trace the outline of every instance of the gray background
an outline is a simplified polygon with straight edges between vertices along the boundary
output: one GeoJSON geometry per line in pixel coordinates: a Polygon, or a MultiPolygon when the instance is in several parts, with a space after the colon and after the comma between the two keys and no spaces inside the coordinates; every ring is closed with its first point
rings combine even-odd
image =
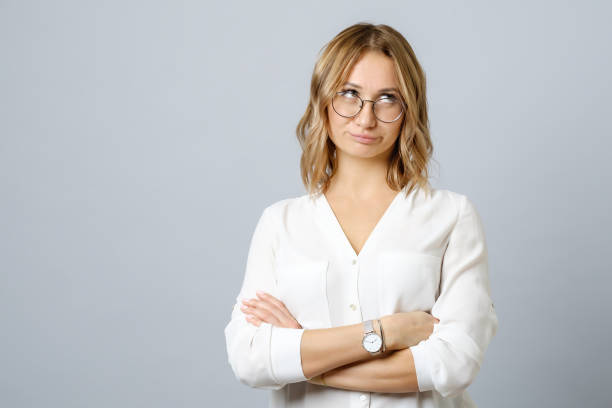
{"type": "Polygon", "coordinates": [[[491,286],[501,326],[469,391],[480,407],[611,407],[610,388],[610,305],[605,298],[610,284],[610,176],[611,7],[604,1],[437,2],[391,1],[310,2],[297,5],[261,2],[224,3],[161,1],[0,1],[0,407],[151,407],[266,406],[267,391],[251,389],[236,381],[227,361],[223,331],[242,280],[248,246],[258,215],[271,202],[306,193],[299,177],[299,147],[293,131],[306,106],[311,72],[319,49],[343,28],[359,21],[388,24],[401,31],[412,45],[427,74],[432,135],[435,151],[431,184],[470,196],[483,218],[489,247],[491,286]]]}

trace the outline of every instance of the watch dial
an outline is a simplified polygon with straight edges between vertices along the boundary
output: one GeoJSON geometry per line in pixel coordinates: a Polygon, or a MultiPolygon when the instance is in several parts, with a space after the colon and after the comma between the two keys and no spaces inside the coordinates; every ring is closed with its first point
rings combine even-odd
{"type": "Polygon", "coordinates": [[[363,344],[365,349],[370,352],[375,352],[379,351],[382,346],[382,341],[379,335],[375,334],[376,333],[371,333],[366,336],[363,340],[363,344]]]}

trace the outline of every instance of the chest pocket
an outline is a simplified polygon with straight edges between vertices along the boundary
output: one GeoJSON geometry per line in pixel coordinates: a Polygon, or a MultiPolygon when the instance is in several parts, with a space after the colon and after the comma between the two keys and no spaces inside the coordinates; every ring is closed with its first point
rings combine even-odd
{"type": "Polygon", "coordinates": [[[281,257],[277,260],[276,273],[279,298],[285,305],[294,318],[306,329],[325,328],[331,328],[327,298],[327,281],[328,259],[313,259],[294,255],[281,257]]]}
{"type": "Polygon", "coordinates": [[[387,251],[380,254],[378,262],[377,286],[378,292],[379,312],[384,315],[399,312],[407,312],[419,310],[429,312],[433,306],[438,295],[442,258],[437,256],[423,253],[402,251],[387,251]]]}

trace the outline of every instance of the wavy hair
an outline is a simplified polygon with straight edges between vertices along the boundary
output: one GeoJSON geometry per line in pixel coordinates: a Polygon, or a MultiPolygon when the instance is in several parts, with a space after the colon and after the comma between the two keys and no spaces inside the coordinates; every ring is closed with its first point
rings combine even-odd
{"type": "Polygon", "coordinates": [[[389,160],[386,182],[394,190],[400,190],[410,183],[406,196],[417,186],[430,193],[428,165],[433,152],[433,147],[430,137],[426,95],[426,82],[425,75],[408,41],[397,31],[388,25],[360,22],[341,31],[320,50],[312,73],[309,103],[296,128],[296,134],[302,150],[300,164],[302,181],[311,195],[325,192],[337,168],[335,146],[329,137],[329,126],[327,112],[332,98],[349,76],[354,66],[364,52],[373,50],[381,52],[392,59],[399,84],[399,91],[407,108],[402,120],[399,136],[395,144],[389,160]]]}

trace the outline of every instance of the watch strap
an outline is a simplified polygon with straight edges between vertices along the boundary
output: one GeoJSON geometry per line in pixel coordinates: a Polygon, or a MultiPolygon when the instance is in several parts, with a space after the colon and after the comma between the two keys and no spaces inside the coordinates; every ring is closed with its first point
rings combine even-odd
{"type": "Polygon", "coordinates": [[[382,324],[380,319],[377,319],[380,331],[380,334],[382,342],[382,347],[381,351],[384,352],[386,351],[386,347],[384,339],[383,329],[382,324]]]}
{"type": "Polygon", "coordinates": [[[365,320],[367,321],[363,321],[364,330],[364,334],[371,333],[369,332],[374,332],[373,323],[373,321],[371,320],[365,320]]]}

